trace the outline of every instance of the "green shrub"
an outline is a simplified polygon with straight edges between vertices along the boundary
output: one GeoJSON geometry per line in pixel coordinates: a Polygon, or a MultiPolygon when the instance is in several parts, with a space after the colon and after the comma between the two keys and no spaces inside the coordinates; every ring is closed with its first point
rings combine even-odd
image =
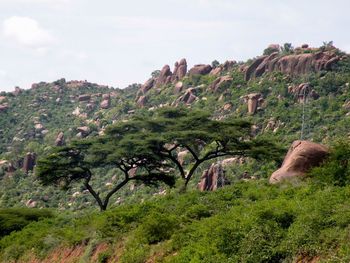
{"type": "Polygon", "coordinates": [[[344,141],[344,140],[336,143],[331,149],[330,155],[326,161],[319,167],[312,169],[309,174],[311,178],[315,178],[317,183],[324,185],[329,185],[344,186],[350,184],[350,141],[344,141]]]}
{"type": "Polygon", "coordinates": [[[13,231],[19,231],[27,225],[34,221],[38,221],[42,219],[47,218],[53,217],[53,213],[49,210],[44,209],[42,210],[37,209],[19,208],[14,209],[0,209],[0,238],[11,233],[13,231]]]}

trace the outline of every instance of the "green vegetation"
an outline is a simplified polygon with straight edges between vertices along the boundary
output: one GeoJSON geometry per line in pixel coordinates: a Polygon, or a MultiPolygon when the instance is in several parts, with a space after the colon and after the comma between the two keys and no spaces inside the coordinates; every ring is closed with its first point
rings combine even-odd
{"type": "MultiPolygon", "coordinates": [[[[314,184],[312,180],[293,185],[270,186],[263,180],[241,182],[214,192],[204,192],[192,191],[182,194],[175,192],[164,197],[153,199],[142,204],[124,205],[101,214],[97,213],[75,216],[68,214],[59,215],[52,219],[43,220],[29,225],[22,230],[0,239],[0,258],[5,262],[23,257],[29,253],[33,253],[41,259],[47,256],[58,246],[73,247],[80,244],[87,248],[90,244],[108,243],[111,252],[119,247],[120,262],[144,262],[151,257],[161,262],[291,262],[297,259],[319,257],[322,262],[346,262],[350,260],[349,239],[350,208],[348,202],[350,195],[349,185],[343,187],[330,185],[319,186],[314,184]]],[[[101,254],[101,258],[114,258],[117,254],[110,252],[101,254]]]]}
{"type": "MultiPolygon", "coordinates": [[[[2,93],[9,108],[0,113],[0,208],[16,208],[0,210],[0,262],[40,260],[61,253],[66,249],[79,252],[81,262],[107,262],[111,260],[123,262],[298,262],[317,260],[324,262],[350,262],[349,236],[350,216],[349,196],[350,192],[350,145],[348,141],[350,126],[350,57],[337,49],[340,60],[332,69],[302,75],[288,76],[278,72],[267,72],[261,77],[245,81],[242,68],[252,63],[238,63],[226,70],[215,60],[212,65],[221,70],[216,77],[210,74],[187,76],[182,79],[179,90],[174,90],[175,82],[147,91],[145,105],[138,105],[140,84],[134,84],[121,90],[86,82],[67,82],[63,79],[50,83],[39,83],[32,89],[23,91],[19,94],[2,93]],[[267,179],[280,164],[282,156],[280,148],[286,149],[292,141],[300,138],[302,114],[305,120],[304,138],[330,146],[331,153],[322,165],[312,170],[306,180],[275,186],[267,184],[267,179]],[[232,184],[214,192],[199,192],[195,190],[202,174],[212,163],[231,156],[238,157],[237,162],[225,168],[225,176],[232,184]],[[26,152],[35,152],[39,158],[37,169],[26,174],[22,168],[26,152]],[[303,83],[308,83],[315,96],[308,97],[303,107],[293,89],[303,83]],[[256,112],[248,115],[246,94],[261,93],[256,112]],[[213,83],[220,75],[233,78],[214,90],[213,83]],[[181,99],[189,88],[196,98],[187,106],[181,99]],[[55,147],[55,138],[61,130],[64,134],[66,146],[55,147]],[[107,95],[110,104],[108,108],[102,108],[103,95],[107,95]],[[177,155],[185,150],[189,151],[180,163],[177,155]],[[254,179],[243,182],[241,174],[248,174],[254,179]],[[80,100],[81,95],[91,96],[88,101],[80,100]],[[186,192],[178,192],[184,184],[188,187],[186,192]],[[32,203],[39,209],[24,209],[32,203]],[[82,125],[88,133],[77,132],[82,125]],[[105,211],[97,212],[96,203],[105,211]],[[53,212],[44,208],[55,208],[58,212],[53,212]]],[[[273,46],[263,52],[267,55],[278,51],[278,56],[316,52],[322,50],[334,50],[331,42],[326,42],[320,49],[294,48],[288,42],[281,47],[273,46]]],[[[158,76],[160,72],[155,70],[151,76],[158,76]]]]}
{"type": "Polygon", "coordinates": [[[33,210],[28,208],[26,209],[0,209],[0,238],[11,233],[13,231],[19,231],[27,225],[34,221],[37,221],[42,219],[47,218],[53,217],[53,213],[49,210],[33,210]]]}

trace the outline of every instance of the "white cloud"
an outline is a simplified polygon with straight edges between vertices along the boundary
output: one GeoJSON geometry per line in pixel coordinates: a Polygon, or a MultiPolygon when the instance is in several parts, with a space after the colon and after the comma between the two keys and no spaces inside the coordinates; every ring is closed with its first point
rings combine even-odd
{"type": "Polygon", "coordinates": [[[14,40],[18,43],[24,46],[31,47],[37,49],[43,49],[45,48],[54,42],[54,37],[50,33],[50,32],[42,28],[37,21],[28,17],[24,17],[14,16],[7,19],[3,22],[3,34],[7,37],[14,40]]]}

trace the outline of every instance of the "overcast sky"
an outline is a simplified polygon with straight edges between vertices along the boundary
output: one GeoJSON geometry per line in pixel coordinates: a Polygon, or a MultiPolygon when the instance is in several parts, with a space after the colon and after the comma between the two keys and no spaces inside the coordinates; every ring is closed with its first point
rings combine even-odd
{"type": "Polygon", "coordinates": [[[173,65],[175,61],[185,57],[190,65],[201,63],[210,63],[215,59],[223,62],[228,59],[243,60],[259,55],[268,44],[291,42],[295,46],[307,43],[313,46],[320,46],[325,41],[333,41],[335,45],[345,51],[350,52],[350,37],[349,33],[350,19],[350,0],[344,0],[205,0],[99,0],[0,0],[0,90],[12,91],[15,85],[28,89],[32,83],[43,81],[51,82],[60,78],[83,80],[122,88],[132,83],[143,83],[154,69],[159,69],[165,64],[173,65]]]}

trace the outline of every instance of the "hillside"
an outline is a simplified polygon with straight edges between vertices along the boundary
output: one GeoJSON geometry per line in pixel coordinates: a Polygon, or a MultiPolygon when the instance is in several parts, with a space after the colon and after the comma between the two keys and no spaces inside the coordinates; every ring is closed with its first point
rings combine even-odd
{"type": "MultiPolygon", "coordinates": [[[[97,213],[96,203],[84,186],[78,183],[66,191],[52,186],[42,186],[35,173],[35,164],[56,146],[62,146],[86,138],[99,138],[114,124],[128,123],[135,116],[141,119],[151,119],[158,109],[169,107],[185,108],[210,112],[211,119],[219,121],[237,119],[251,122],[249,134],[252,138],[270,139],[286,151],[294,140],[303,139],[331,146],[337,141],[348,142],[350,135],[350,56],[328,43],[319,48],[270,45],[262,55],[244,62],[228,61],[221,63],[213,61],[211,65],[199,64],[188,70],[186,58],[176,62],[173,69],[167,65],[151,73],[151,77],[142,84],[133,84],[124,89],[103,86],[85,81],[68,81],[62,79],[49,83],[41,82],[33,84],[31,89],[23,90],[17,87],[13,93],[0,92],[0,222],[6,229],[0,242],[0,259],[4,262],[49,262],[53,258],[59,262],[216,262],[348,262],[350,258],[348,243],[348,179],[340,180],[337,176],[348,175],[347,167],[340,171],[330,164],[313,173],[320,177],[275,186],[268,184],[267,178],[280,166],[283,155],[276,161],[257,161],[251,158],[218,158],[206,162],[196,171],[186,193],[179,193],[180,184],[177,180],[174,189],[162,184],[156,189],[140,184],[130,184],[111,199],[109,212],[97,213]],[[231,185],[213,192],[201,192],[197,190],[201,175],[223,163],[224,176],[231,185]]],[[[97,176],[93,178],[92,183],[97,192],[107,192],[119,179],[115,168],[106,167],[95,170],[97,176]]],[[[178,151],[176,158],[186,164],[186,155],[178,151]]]]}
{"type": "MultiPolygon", "coordinates": [[[[293,140],[303,138],[326,144],[338,137],[349,137],[350,120],[349,115],[349,107],[350,60],[348,55],[330,45],[317,48],[310,48],[306,45],[294,49],[272,45],[264,51],[264,55],[245,62],[228,61],[222,64],[215,61],[210,65],[197,65],[188,70],[185,58],[175,64],[173,73],[167,65],[161,70],[152,73],[152,77],[142,85],[134,84],[124,89],[117,89],[83,81],[67,81],[63,79],[50,83],[42,83],[33,84],[31,90],[16,89],[13,93],[1,93],[0,146],[0,158],[1,162],[0,177],[2,181],[0,195],[0,206],[8,207],[33,203],[38,207],[42,206],[67,208],[82,206],[82,200],[75,206],[75,200],[51,188],[41,188],[31,174],[36,159],[53,146],[69,143],[72,139],[99,136],[109,124],[126,120],[136,114],[146,115],[156,109],[169,105],[184,105],[192,109],[203,109],[212,113],[213,118],[220,119],[231,117],[240,117],[252,122],[252,133],[273,138],[287,148],[293,140]],[[302,116],[305,124],[302,129],[302,116]]],[[[249,172],[258,177],[268,177],[268,174],[255,169],[249,172]]],[[[107,172],[107,178],[98,182],[101,186],[110,179],[107,172]]],[[[268,172],[272,172],[276,167],[269,165],[268,172]]],[[[82,199],[89,204],[89,196],[82,199]]],[[[81,191],[78,187],[72,194],[81,191]]]]}

